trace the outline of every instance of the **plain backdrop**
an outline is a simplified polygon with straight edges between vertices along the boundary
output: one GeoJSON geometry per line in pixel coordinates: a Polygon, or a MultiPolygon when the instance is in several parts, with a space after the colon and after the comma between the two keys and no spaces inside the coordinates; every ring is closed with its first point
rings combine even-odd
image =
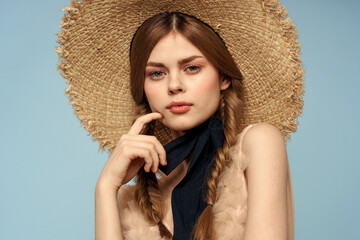
{"type": "MultiPolygon", "coordinates": [[[[66,84],[56,68],[58,57],[54,50],[60,21],[63,15],[62,8],[68,5],[68,0],[1,1],[0,29],[0,128],[0,239],[35,240],[94,239],[94,187],[109,154],[98,152],[98,142],[93,142],[81,126],[64,94],[66,84]]],[[[343,239],[360,240],[360,198],[359,156],[360,80],[359,68],[360,18],[360,0],[287,0],[283,2],[288,10],[290,16],[297,25],[302,47],[302,58],[306,71],[303,115],[299,119],[298,131],[292,135],[292,141],[288,143],[288,153],[291,169],[295,202],[296,240],[316,240],[320,239],[333,240],[343,239]]]]}

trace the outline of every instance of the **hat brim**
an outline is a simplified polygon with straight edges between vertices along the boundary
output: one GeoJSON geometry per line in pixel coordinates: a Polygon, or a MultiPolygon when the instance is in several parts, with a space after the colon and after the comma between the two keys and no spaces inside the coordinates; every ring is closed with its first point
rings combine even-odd
{"type": "Polygon", "coordinates": [[[243,107],[239,130],[250,124],[261,122],[267,122],[277,127],[286,139],[290,140],[290,133],[295,132],[298,124],[297,119],[302,113],[304,88],[303,83],[304,71],[300,57],[300,47],[297,30],[284,7],[275,0],[242,0],[238,1],[218,0],[200,1],[182,0],[166,1],[162,0],[152,1],[134,1],[94,0],[80,2],[72,1],[69,7],[64,8],[65,14],[62,20],[57,49],[60,59],[58,68],[69,85],[66,92],[77,116],[89,134],[100,143],[100,147],[111,151],[116,145],[121,135],[127,132],[131,126],[135,115],[134,109],[135,105],[130,93],[129,49],[131,40],[138,27],[146,20],[156,14],[164,12],[182,12],[196,17],[209,25],[221,36],[243,75],[243,107]]]}

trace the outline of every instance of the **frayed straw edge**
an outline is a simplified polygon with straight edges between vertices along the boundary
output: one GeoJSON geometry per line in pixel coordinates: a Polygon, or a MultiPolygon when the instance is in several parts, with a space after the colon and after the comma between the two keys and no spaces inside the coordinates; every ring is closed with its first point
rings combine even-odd
{"type": "Polygon", "coordinates": [[[262,3],[263,8],[266,12],[275,16],[281,24],[284,31],[283,35],[290,46],[290,51],[291,59],[292,63],[293,63],[291,67],[293,71],[295,80],[295,88],[291,98],[293,109],[292,108],[294,115],[289,119],[290,123],[283,126],[280,130],[283,134],[285,138],[285,141],[291,141],[290,133],[296,132],[298,123],[297,118],[302,115],[302,110],[304,103],[303,97],[305,92],[304,85],[304,80],[303,82],[305,72],[302,61],[300,58],[301,50],[301,46],[298,40],[298,33],[295,25],[292,21],[290,17],[287,17],[288,13],[284,5],[280,4],[279,0],[263,0],[262,3]]]}
{"type": "Polygon", "coordinates": [[[72,63],[68,60],[69,53],[67,47],[67,40],[70,38],[73,26],[83,13],[83,3],[75,0],[71,0],[69,6],[62,9],[65,13],[60,23],[60,27],[61,31],[57,34],[58,38],[57,42],[60,46],[56,46],[55,50],[58,54],[59,60],[57,68],[60,72],[61,76],[65,79],[68,86],[64,94],[68,97],[68,102],[72,105],[75,115],[77,116],[87,133],[92,136],[92,141],[99,141],[99,151],[112,151],[115,147],[116,143],[109,140],[107,136],[105,136],[103,130],[98,127],[92,120],[88,118],[86,113],[82,107],[80,101],[78,97],[78,93],[73,89],[72,82],[72,74],[71,69],[72,63]]]}

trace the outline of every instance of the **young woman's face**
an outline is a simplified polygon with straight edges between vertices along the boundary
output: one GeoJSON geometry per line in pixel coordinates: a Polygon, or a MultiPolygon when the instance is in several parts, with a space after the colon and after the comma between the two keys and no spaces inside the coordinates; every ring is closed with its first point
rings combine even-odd
{"type": "Polygon", "coordinates": [[[184,130],[187,130],[197,126],[209,118],[216,110],[219,104],[220,96],[220,91],[226,89],[231,83],[226,80],[222,81],[217,70],[193,44],[182,35],[178,33],[171,32],[160,40],[153,49],[149,57],[145,71],[144,91],[152,111],[161,113],[164,117],[161,121],[165,125],[174,131],[175,135],[181,136],[184,130]]]}

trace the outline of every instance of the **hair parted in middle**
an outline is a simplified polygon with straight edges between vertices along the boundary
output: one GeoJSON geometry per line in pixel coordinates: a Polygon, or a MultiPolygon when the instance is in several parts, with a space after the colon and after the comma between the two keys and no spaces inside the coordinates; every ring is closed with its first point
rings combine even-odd
{"type": "MultiPolygon", "coordinates": [[[[208,25],[195,17],[183,13],[175,12],[166,12],[154,16],[145,21],[139,28],[133,37],[130,48],[130,67],[131,93],[136,105],[136,118],[151,112],[144,91],[145,69],[147,62],[152,50],[159,41],[161,39],[172,31],[179,33],[189,40],[193,45],[197,47],[219,72],[221,78],[225,78],[231,81],[230,87],[222,91],[218,109],[216,115],[221,118],[223,122],[225,138],[224,145],[218,149],[214,157],[214,164],[211,169],[207,181],[208,188],[206,201],[208,205],[198,219],[193,230],[192,235],[193,239],[200,240],[210,240],[214,239],[213,217],[212,206],[216,201],[217,197],[216,191],[219,177],[229,160],[229,148],[236,143],[236,134],[238,129],[236,117],[241,110],[242,75],[221,37],[208,25]]],[[[158,180],[155,174],[151,172],[147,173],[141,168],[138,173],[136,183],[135,196],[138,203],[144,214],[150,222],[159,226],[160,235],[169,239],[172,237],[171,233],[162,223],[164,212],[158,180]]],[[[150,135],[154,134],[153,124],[148,126],[143,129],[142,134],[150,135]]]]}

